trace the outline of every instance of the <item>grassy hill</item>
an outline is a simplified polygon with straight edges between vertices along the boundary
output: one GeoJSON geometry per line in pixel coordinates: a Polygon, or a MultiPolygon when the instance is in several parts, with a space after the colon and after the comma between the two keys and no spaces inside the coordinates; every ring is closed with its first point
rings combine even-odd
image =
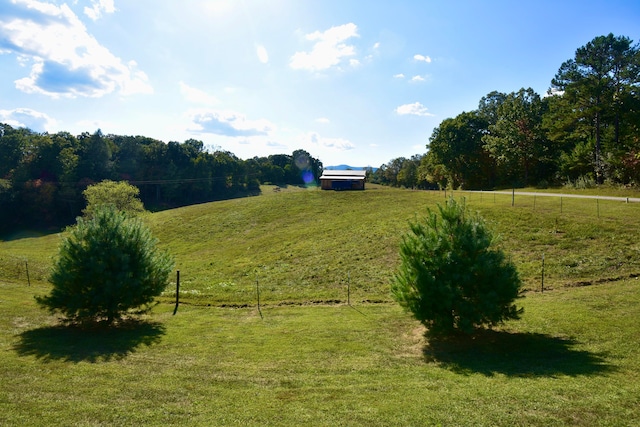
{"type": "Polygon", "coordinates": [[[162,245],[175,255],[181,274],[181,308],[173,317],[172,286],[147,322],[113,330],[82,331],[59,326],[53,318],[35,306],[33,295],[47,292],[46,276],[61,235],[17,236],[0,244],[0,425],[302,425],[540,425],[630,425],[640,418],[640,324],[640,291],[637,276],[640,271],[640,205],[590,200],[520,197],[513,207],[511,196],[482,193],[465,193],[468,206],[480,211],[501,238],[500,243],[517,265],[529,291],[519,303],[526,309],[523,319],[466,340],[425,341],[420,325],[391,301],[387,286],[398,261],[398,242],[408,222],[444,200],[444,193],[400,190],[373,186],[363,192],[329,192],[317,190],[265,188],[262,196],[200,205],[152,214],[146,218],[162,245]],[[545,257],[545,293],[540,292],[542,253],[545,257]],[[262,314],[256,310],[256,279],[261,290],[262,314]],[[347,286],[351,291],[351,306],[347,305],[347,286]]]}
{"type": "MultiPolygon", "coordinates": [[[[329,301],[346,301],[348,287],[354,301],[389,301],[389,282],[398,263],[398,244],[409,223],[446,200],[442,192],[411,191],[371,186],[364,192],[336,192],[292,187],[278,191],[266,186],[262,196],[204,204],[156,213],[146,218],[161,245],[174,254],[181,274],[181,297],[192,303],[208,305],[240,305],[256,303],[256,280],[264,303],[303,303],[329,301]]],[[[640,273],[640,245],[638,237],[640,226],[640,204],[628,204],[619,202],[541,197],[518,197],[514,207],[510,195],[485,193],[456,193],[455,197],[465,197],[470,208],[481,212],[499,239],[499,244],[516,263],[528,289],[540,289],[543,255],[545,259],[545,287],[555,287],[618,278],[640,273]]],[[[25,260],[29,263],[31,281],[46,281],[47,272],[61,237],[53,234],[37,238],[23,238],[0,242],[0,279],[26,281],[25,260]]],[[[175,287],[173,283],[166,291],[167,298],[172,298],[175,287]]]]}

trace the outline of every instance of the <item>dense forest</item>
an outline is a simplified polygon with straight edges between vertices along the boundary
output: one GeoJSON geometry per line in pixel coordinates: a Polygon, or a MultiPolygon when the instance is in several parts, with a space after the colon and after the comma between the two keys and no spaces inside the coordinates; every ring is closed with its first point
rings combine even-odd
{"type": "MultiPolygon", "coordinates": [[[[597,185],[606,182],[623,185],[640,185],[640,47],[627,37],[610,35],[597,37],[576,51],[575,57],[563,63],[551,81],[548,93],[542,96],[529,88],[510,93],[492,92],[481,98],[477,109],[443,120],[428,139],[426,154],[397,158],[368,173],[373,183],[412,188],[442,188],[489,189],[514,186],[597,185]]],[[[83,191],[90,185],[105,180],[125,180],[138,187],[146,208],[152,210],[255,194],[263,183],[301,185],[316,182],[322,171],[323,164],[304,150],[243,160],[226,151],[205,148],[203,142],[191,139],[184,142],[165,142],[141,136],[103,135],[100,131],[75,136],[68,133],[44,134],[0,123],[0,232],[26,227],[62,226],[72,223],[84,207],[83,191]]]]}
{"type": "Polygon", "coordinates": [[[140,136],[103,135],[99,130],[92,134],[87,133],[77,136],[64,132],[53,134],[33,132],[25,128],[15,128],[0,123],[0,233],[24,227],[63,226],[74,222],[85,206],[83,191],[90,185],[104,180],[127,181],[140,189],[140,196],[146,208],[153,210],[256,194],[260,192],[260,183],[302,185],[317,181],[323,165],[304,150],[298,150],[289,155],[282,154],[243,160],[226,151],[205,149],[203,142],[191,139],[181,143],[172,141],[168,143],[140,136]]]}
{"type": "Polygon", "coordinates": [[[607,183],[636,186],[640,184],[640,49],[630,38],[610,35],[597,37],[576,51],[575,57],[563,63],[551,81],[549,90],[543,97],[529,87],[511,93],[491,92],[479,100],[478,109],[442,121],[433,132],[427,145],[427,153],[409,158],[397,158],[380,167],[372,177],[374,182],[395,186],[418,188],[437,188],[490,189],[500,187],[571,185],[584,187],[607,183]]]}

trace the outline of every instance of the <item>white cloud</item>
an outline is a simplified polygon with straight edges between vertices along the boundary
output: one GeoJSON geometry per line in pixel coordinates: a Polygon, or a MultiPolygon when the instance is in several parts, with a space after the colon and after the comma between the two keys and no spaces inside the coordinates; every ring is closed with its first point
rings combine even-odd
{"type": "Polygon", "coordinates": [[[57,125],[57,121],[44,113],[27,108],[17,108],[12,110],[0,110],[0,121],[16,128],[25,127],[37,132],[52,132],[57,125]]]}
{"type": "Polygon", "coordinates": [[[380,42],[376,42],[373,46],[373,49],[379,49],[380,45],[380,42]]]}
{"type": "Polygon", "coordinates": [[[102,17],[102,12],[109,13],[113,13],[116,11],[114,3],[114,0],[91,0],[92,7],[84,7],[84,14],[94,21],[102,17]]]}
{"type": "Polygon", "coordinates": [[[3,42],[5,52],[15,53],[20,63],[31,67],[29,76],[19,79],[15,81],[16,88],[27,93],[40,93],[54,98],[65,97],[72,98],[77,96],[100,97],[116,91],[123,95],[154,92],[145,73],[137,69],[136,61],[130,61],[126,64],[98,42],[87,30],[75,13],[65,3],[60,6],[35,0],[16,0],[8,6],[0,17],[0,38],[3,42]]]}
{"type": "Polygon", "coordinates": [[[329,124],[330,122],[331,121],[327,118],[325,117],[321,117],[314,120],[318,123],[325,124],[329,124]]]}
{"type": "Polygon", "coordinates": [[[306,135],[307,140],[311,145],[334,150],[339,151],[346,151],[354,149],[355,145],[349,141],[345,139],[341,138],[333,138],[321,137],[317,132],[311,132],[306,135]]]}
{"type": "Polygon", "coordinates": [[[417,61],[423,61],[421,62],[431,63],[432,61],[432,60],[429,56],[425,56],[420,54],[416,54],[413,58],[417,61]]]}
{"type": "Polygon", "coordinates": [[[312,71],[322,71],[338,65],[345,59],[355,55],[355,47],[344,42],[352,37],[359,37],[357,30],[357,26],[352,23],[334,27],[322,32],[317,31],[304,36],[307,40],[316,42],[310,52],[297,52],[291,57],[289,65],[294,69],[300,69],[312,71]]]}
{"type": "Polygon", "coordinates": [[[260,62],[264,64],[268,63],[269,59],[268,53],[266,49],[263,45],[257,45],[256,48],[256,53],[260,62]]]}
{"type": "Polygon", "coordinates": [[[279,142],[275,141],[267,141],[266,144],[266,146],[273,149],[282,150],[287,150],[288,148],[288,146],[279,142]]]}
{"type": "Polygon", "coordinates": [[[423,77],[419,75],[417,75],[411,78],[411,82],[417,83],[426,81],[427,80],[423,77]]]}
{"type": "Polygon", "coordinates": [[[405,78],[405,75],[402,73],[398,73],[393,76],[394,78],[403,79],[405,78]]]}
{"type": "Polygon", "coordinates": [[[416,103],[406,104],[402,105],[396,108],[395,112],[399,115],[413,115],[425,117],[435,116],[431,113],[429,113],[427,108],[419,102],[414,102],[416,103]]]}
{"type": "Polygon", "coordinates": [[[193,103],[203,104],[207,105],[211,105],[219,103],[219,100],[215,97],[199,89],[192,87],[181,81],[179,83],[181,93],[186,100],[193,103]]]}
{"type": "Polygon", "coordinates": [[[207,133],[232,137],[266,136],[275,129],[274,125],[266,119],[252,120],[247,119],[245,115],[237,112],[230,111],[203,109],[194,109],[187,112],[187,116],[191,123],[190,131],[194,133],[207,133]]]}
{"type": "Polygon", "coordinates": [[[554,88],[550,88],[548,91],[543,94],[543,97],[558,96],[562,96],[564,95],[564,91],[554,88]]]}

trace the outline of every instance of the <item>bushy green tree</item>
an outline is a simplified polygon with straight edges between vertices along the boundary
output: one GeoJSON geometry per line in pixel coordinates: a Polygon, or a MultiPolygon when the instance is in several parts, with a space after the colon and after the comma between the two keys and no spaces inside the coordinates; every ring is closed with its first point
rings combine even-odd
{"type": "Polygon", "coordinates": [[[139,189],[131,184],[122,181],[118,182],[107,180],[90,186],[83,192],[87,202],[87,207],[83,210],[84,216],[91,216],[98,210],[105,205],[109,205],[120,211],[133,215],[144,212],[144,207],[142,203],[139,199],[139,189]]]}
{"type": "Polygon", "coordinates": [[[447,174],[448,182],[453,188],[477,189],[490,188],[494,186],[496,165],[495,160],[491,158],[483,146],[482,137],[487,133],[488,121],[481,115],[476,112],[464,112],[453,118],[445,119],[438,127],[434,129],[428,145],[430,163],[435,166],[441,164],[440,169],[447,174]]]}
{"type": "Polygon", "coordinates": [[[49,280],[53,287],[49,295],[36,298],[37,302],[52,313],[60,312],[68,321],[83,323],[103,320],[110,324],[127,314],[140,314],[149,310],[154,300],[165,288],[174,264],[171,255],[158,249],[149,229],[139,219],[130,217],[108,205],[95,211],[91,218],[78,218],[77,224],[63,241],[49,280]]]}
{"type": "Polygon", "coordinates": [[[460,204],[451,197],[444,206],[438,204],[438,212],[429,211],[424,220],[411,223],[409,232],[403,236],[400,248],[401,264],[392,282],[392,293],[399,304],[409,311],[435,335],[445,335],[460,331],[471,334],[478,327],[493,326],[509,319],[517,319],[522,311],[515,306],[514,301],[518,296],[521,282],[515,267],[500,250],[492,247],[494,240],[491,233],[479,215],[470,213],[464,204],[460,204]]]}

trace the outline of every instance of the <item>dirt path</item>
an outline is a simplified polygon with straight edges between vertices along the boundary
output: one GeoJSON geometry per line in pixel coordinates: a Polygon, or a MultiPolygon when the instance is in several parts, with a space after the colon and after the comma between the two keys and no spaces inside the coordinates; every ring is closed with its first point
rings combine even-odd
{"type": "MultiPolygon", "coordinates": [[[[560,193],[529,192],[515,191],[516,192],[510,191],[486,191],[482,193],[491,193],[511,195],[513,194],[517,195],[530,196],[555,197],[572,198],[595,199],[605,200],[618,201],[629,203],[640,203],[640,198],[607,196],[587,195],[568,194],[560,193]]],[[[479,191],[471,191],[474,193],[479,193],[479,191]]]]}

